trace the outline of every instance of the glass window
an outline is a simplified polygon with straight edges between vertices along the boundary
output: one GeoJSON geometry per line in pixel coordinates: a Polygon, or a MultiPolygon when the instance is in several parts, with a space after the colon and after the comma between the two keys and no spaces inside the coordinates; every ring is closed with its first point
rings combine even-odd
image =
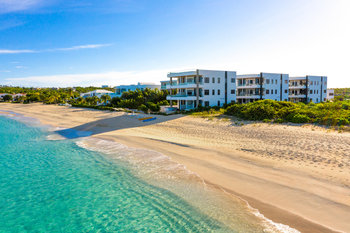
{"type": "Polygon", "coordinates": [[[217,106],[221,106],[220,103],[220,102],[219,100],[217,106]]]}
{"type": "Polygon", "coordinates": [[[270,82],[270,80],[268,79],[266,79],[266,84],[269,84],[270,82]]]}
{"type": "Polygon", "coordinates": [[[205,83],[209,83],[209,77],[205,77],[205,83]]]}
{"type": "Polygon", "coordinates": [[[212,83],[215,83],[215,78],[213,76],[212,81],[212,83]]]}
{"type": "Polygon", "coordinates": [[[218,83],[220,83],[220,77],[218,77],[218,83]]]}
{"type": "Polygon", "coordinates": [[[231,78],[231,83],[235,83],[235,78],[231,78]]]}
{"type": "Polygon", "coordinates": [[[209,107],[209,101],[205,101],[204,104],[205,102],[205,107],[209,107]]]}
{"type": "Polygon", "coordinates": [[[215,89],[212,90],[212,95],[215,95],[215,89]]]}
{"type": "Polygon", "coordinates": [[[233,88],[231,91],[231,94],[235,94],[235,90],[233,88]]]}
{"type": "Polygon", "coordinates": [[[220,89],[218,89],[217,92],[218,95],[220,95],[220,89]]]}
{"type": "Polygon", "coordinates": [[[204,90],[204,95],[209,95],[209,90],[204,90]]]}
{"type": "Polygon", "coordinates": [[[266,94],[269,94],[269,90],[266,90],[266,94]]]}

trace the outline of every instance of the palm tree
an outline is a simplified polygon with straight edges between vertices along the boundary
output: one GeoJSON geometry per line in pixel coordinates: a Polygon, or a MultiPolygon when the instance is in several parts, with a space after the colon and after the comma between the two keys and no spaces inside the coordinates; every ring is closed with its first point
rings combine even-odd
{"type": "Polygon", "coordinates": [[[103,95],[102,94],[101,99],[104,103],[106,105],[108,101],[112,100],[111,99],[111,96],[109,95],[103,95]]]}

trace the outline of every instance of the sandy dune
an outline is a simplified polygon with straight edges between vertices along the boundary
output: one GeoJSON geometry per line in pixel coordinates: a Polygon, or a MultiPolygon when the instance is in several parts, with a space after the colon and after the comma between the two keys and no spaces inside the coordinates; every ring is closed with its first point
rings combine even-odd
{"type": "Polygon", "coordinates": [[[235,120],[227,118],[211,120],[186,116],[157,116],[157,120],[145,123],[138,121],[135,116],[117,112],[108,112],[37,104],[25,105],[0,103],[0,110],[12,111],[36,118],[45,124],[82,131],[90,131],[92,136],[117,141],[130,146],[151,149],[161,152],[195,172],[208,182],[243,198],[265,215],[274,221],[286,224],[303,232],[330,232],[335,231],[350,232],[350,133],[339,133],[318,127],[308,126],[303,127],[288,125],[253,124],[247,122],[243,125],[235,120]]]}

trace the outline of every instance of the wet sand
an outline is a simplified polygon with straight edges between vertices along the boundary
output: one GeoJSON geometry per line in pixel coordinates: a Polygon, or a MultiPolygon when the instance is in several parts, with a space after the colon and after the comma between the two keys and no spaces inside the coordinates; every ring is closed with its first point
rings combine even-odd
{"type": "Polygon", "coordinates": [[[34,104],[26,105],[0,103],[0,110],[11,111],[39,119],[43,123],[59,127],[91,132],[91,136],[116,141],[131,147],[151,149],[162,153],[201,176],[206,182],[242,198],[268,218],[276,222],[288,225],[302,232],[328,232],[337,231],[350,232],[350,134],[336,132],[319,127],[308,126],[276,125],[260,123],[239,122],[234,119],[227,118],[210,120],[196,117],[176,115],[172,116],[156,116],[157,120],[145,123],[137,120],[137,116],[119,112],[109,112],[50,105],[34,104]]]}

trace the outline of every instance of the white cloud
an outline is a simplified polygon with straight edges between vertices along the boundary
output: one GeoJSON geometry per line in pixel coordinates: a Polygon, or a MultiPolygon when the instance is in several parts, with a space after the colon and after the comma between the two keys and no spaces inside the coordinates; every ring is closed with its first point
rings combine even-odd
{"type": "Polygon", "coordinates": [[[14,54],[29,53],[34,53],[37,51],[31,50],[5,50],[7,49],[3,50],[0,49],[0,54],[14,54]]]}
{"type": "Polygon", "coordinates": [[[42,53],[47,52],[66,51],[70,51],[86,49],[94,49],[111,46],[113,44],[89,44],[85,45],[82,45],[74,46],[66,48],[60,48],[41,50],[32,50],[28,49],[22,50],[16,50],[0,49],[0,54],[12,54],[31,53],[42,53]]]}
{"type": "Polygon", "coordinates": [[[31,9],[41,5],[41,4],[45,2],[46,1],[40,0],[0,0],[0,13],[7,13],[21,11],[31,9]]]}
{"type": "Polygon", "coordinates": [[[111,46],[111,44],[89,44],[85,45],[81,45],[69,47],[67,48],[63,48],[51,49],[45,50],[50,52],[53,51],[70,51],[74,50],[89,49],[94,49],[98,48],[111,46]]]}
{"type": "MultiPolygon", "coordinates": [[[[80,74],[49,75],[45,76],[33,76],[17,78],[5,78],[3,84],[8,85],[20,86],[33,87],[58,87],[81,86],[90,86],[113,85],[111,86],[126,84],[130,84],[140,82],[150,82],[159,83],[160,80],[166,80],[169,69],[161,70],[134,71],[126,71],[118,72],[116,71],[100,73],[80,74]]],[[[177,69],[170,69],[171,70],[179,70],[177,69]]]]}

